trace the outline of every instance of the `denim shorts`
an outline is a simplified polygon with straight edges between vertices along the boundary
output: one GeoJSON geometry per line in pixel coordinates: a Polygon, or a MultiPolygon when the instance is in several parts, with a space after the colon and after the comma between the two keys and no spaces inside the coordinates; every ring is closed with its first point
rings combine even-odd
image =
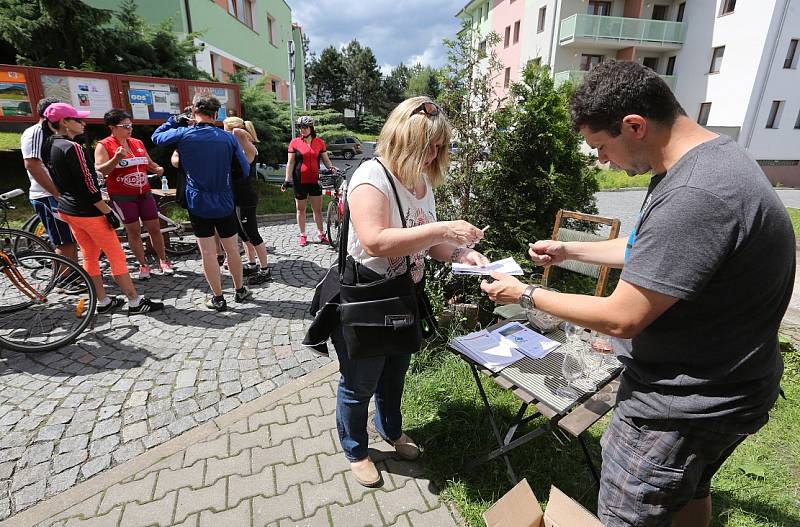
{"type": "Polygon", "coordinates": [[[34,209],[45,229],[52,244],[57,247],[69,244],[74,244],[75,240],[67,223],[56,218],[54,214],[58,207],[57,201],[54,197],[50,196],[30,200],[34,209]]]}
{"type": "Polygon", "coordinates": [[[767,422],[767,415],[746,427],[747,433],[742,433],[743,427],[699,426],[692,421],[676,420],[650,420],[626,417],[616,412],[601,440],[602,452],[602,470],[600,491],[598,501],[598,517],[606,527],[639,526],[670,527],[672,516],[691,500],[704,498],[710,494],[711,479],[725,461],[746,437],[767,422]]]}

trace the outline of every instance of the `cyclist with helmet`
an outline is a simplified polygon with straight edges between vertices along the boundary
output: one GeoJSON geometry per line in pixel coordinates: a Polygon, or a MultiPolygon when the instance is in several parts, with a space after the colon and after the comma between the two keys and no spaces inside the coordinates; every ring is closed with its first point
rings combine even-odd
{"type": "Polygon", "coordinates": [[[297,121],[300,134],[290,142],[288,149],[288,160],[286,168],[285,181],[281,188],[284,192],[291,183],[294,191],[296,203],[296,217],[300,232],[298,241],[300,246],[306,246],[308,242],[305,227],[307,201],[310,197],[313,214],[318,231],[317,238],[322,243],[328,243],[328,237],[323,233],[322,218],[322,191],[319,181],[319,165],[320,159],[328,169],[335,173],[336,169],[330,160],[325,142],[320,138],[316,136],[313,117],[308,116],[301,116],[297,121]]]}

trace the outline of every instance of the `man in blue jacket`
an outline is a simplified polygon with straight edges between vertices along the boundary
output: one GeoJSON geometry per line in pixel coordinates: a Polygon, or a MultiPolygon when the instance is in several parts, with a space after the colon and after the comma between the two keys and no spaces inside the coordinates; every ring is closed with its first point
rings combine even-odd
{"type": "Polygon", "coordinates": [[[168,121],[156,129],[152,136],[153,143],[160,146],[176,145],[182,167],[186,175],[185,198],[190,220],[201,251],[204,273],[214,295],[205,302],[208,308],[223,311],[228,306],[222,293],[220,267],[216,254],[215,232],[219,237],[227,256],[228,264],[236,290],[235,301],[242,302],[252,297],[252,292],[243,284],[241,259],[236,238],[238,221],[235,211],[231,181],[232,163],[238,163],[242,166],[241,177],[248,177],[250,167],[243,151],[233,134],[228,133],[215,126],[215,117],[221,105],[218,99],[210,95],[200,94],[194,97],[192,108],[193,126],[188,126],[185,118],[170,117],[168,121]]]}

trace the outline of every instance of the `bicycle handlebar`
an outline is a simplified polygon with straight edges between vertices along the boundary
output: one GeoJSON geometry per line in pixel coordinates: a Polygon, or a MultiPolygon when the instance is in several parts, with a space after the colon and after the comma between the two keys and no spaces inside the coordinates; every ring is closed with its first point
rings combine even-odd
{"type": "Polygon", "coordinates": [[[0,200],[6,201],[24,194],[23,190],[18,188],[5,193],[4,194],[0,194],[0,200]]]}

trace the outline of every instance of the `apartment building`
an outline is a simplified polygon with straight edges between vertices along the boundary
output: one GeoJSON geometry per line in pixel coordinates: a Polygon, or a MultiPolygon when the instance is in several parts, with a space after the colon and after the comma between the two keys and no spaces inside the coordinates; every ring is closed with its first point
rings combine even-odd
{"type": "Polygon", "coordinates": [[[658,72],[672,89],[690,117],[712,130],[729,135],[749,150],[773,182],[800,188],[800,42],[800,0],[476,0],[467,4],[457,16],[477,29],[478,38],[483,40],[490,30],[502,37],[495,50],[506,67],[502,80],[497,82],[497,92],[503,97],[510,82],[518,80],[522,68],[530,59],[549,66],[557,82],[578,81],[595,65],[607,59],[635,60],[658,72]]]}
{"type": "MultiPolygon", "coordinates": [[[[217,80],[226,81],[229,74],[239,69],[246,68],[257,72],[250,77],[253,82],[263,77],[268,77],[267,88],[276,94],[278,100],[289,101],[289,41],[294,41],[295,59],[295,101],[303,108],[305,97],[303,66],[302,28],[292,21],[291,7],[283,0],[136,0],[139,15],[151,23],[160,23],[171,17],[175,33],[183,35],[193,32],[201,33],[196,42],[201,49],[194,57],[197,67],[205,71],[217,80]]],[[[96,7],[115,10],[120,8],[120,0],[83,0],[88,4],[96,7]]]]}

